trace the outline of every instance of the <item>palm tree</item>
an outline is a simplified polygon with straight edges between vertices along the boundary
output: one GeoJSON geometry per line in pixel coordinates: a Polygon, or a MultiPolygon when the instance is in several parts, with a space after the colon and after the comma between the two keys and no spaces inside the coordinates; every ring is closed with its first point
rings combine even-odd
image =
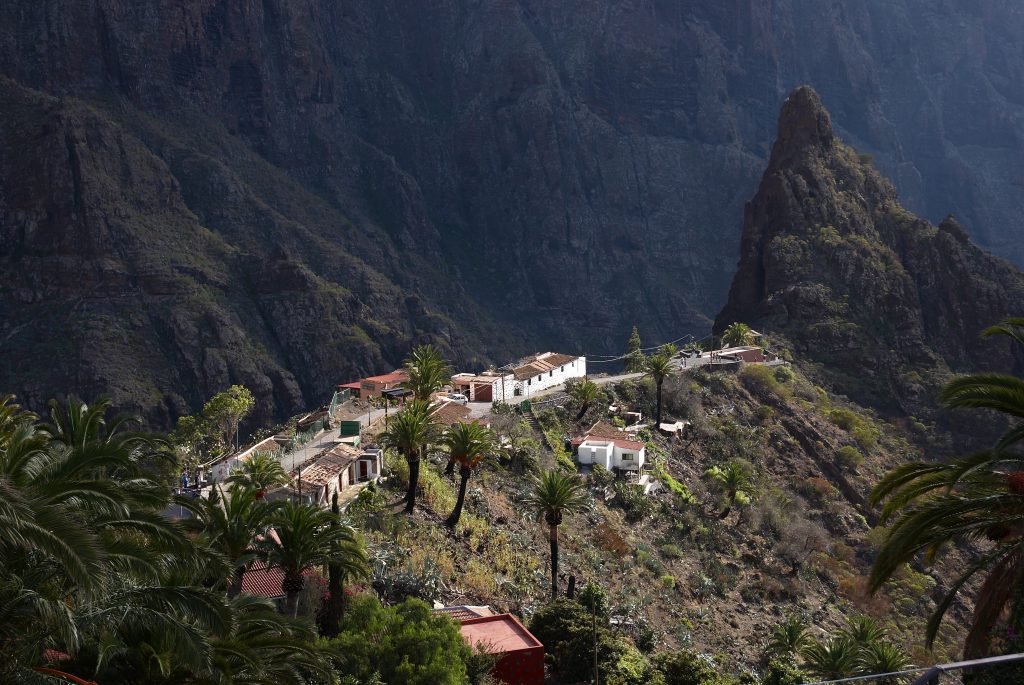
{"type": "Polygon", "coordinates": [[[257,452],[248,459],[235,468],[231,475],[226,479],[227,483],[239,483],[255,491],[257,499],[263,499],[267,491],[277,486],[285,486],[290,484],[292,479],[278,460],[271,454],[267,452],[257,452]]]}
{"type": "Polygon", "coordinates": [[[405,369],[410,379],[403,385],[413,391],[414,399],[428,401],[434,393],[442,389],[451,379],[451,369],[438,350],[431,344],[417,346],[413,351],[410,357],[405,363],[405,369]]]}
{"type": "Polygon", "coordinates": [[[887,637],[887,631],[873,618],[863,615],[855,615],[848,618],[846,627],[841,630],[841,634],[847,636],[856,644],[865,649],[871,645],[885,641],[887,637]]]}
{"type": "MultiPolygon", "coordinates": [[[[344,569],[335,558],[328,562],[328,598],[324,621],[323,631],[324,637],[335,637],[339,634],[341,620],[344,609],[344,583],[347,577],[344,569]]],[[[336,527],[341,525],[341,515],[337,491],[332,496],[331,512],[332,516],[332,526],[336,527]]]]}
{"type": "Polygon", "coordinates": [[[406,498],[406,512],[411,514],[414,510],[419,475],[421,451],[433,437],[436,428],[431,417],[430,405],[427,401],[413,400],[394,419],[380,437],[380,445],[386,449],[393,449],[405,458],[409,466],[409,482],[406,498]]]}
{"type": "Polygon", "coordinates": [[[305,584],[304,573],[313,568],[330,563],[336,563],[346,575],[362,577],[368,573],[366,554],[353,529],[346,525],[337,525],[337,520],[331,513],[312,506],[289,501],[284,501],[271,520],[274,535],[265,536],[261,544],[269,565],[283,570],[282,590],[286,596],[285,614],[295,618],[298,607],[298,597],[305,584]]]}
{"type": "Polygon", "coordinates": [[[861,648],[847,636],[842,635],[829,638],[824,641],[813,641],[807,644],[801,652],[804,662],[803,669],[812,676],[822,680],[841,679],[856,675],[861,670],[861,648]]]}
{"type": "Polygon", "coordinates": [[[720,519],[725,519],[737,503],[743,504],[749,501],[749,494],[745,491],[749,484],[749,478],[743,466],[737,462],[731,462],[724,467],[715,466],[706,470],[704,474],[720,487],[726,497],[726,505],[719,516],[720,519]]]}
{"type": "Polygon", "coordinates": [[[658,348],[658,353],[666,356],[670,358],[674,357],[679,351],[678,346],[674,343],[665,343],[658,348]]]}
{"type": "Polygon", "coordinates": [[[309,622],[281,616],[268,600],[246,595],[233,598],[231,606],[234,618],[232,631],[226,637],[211,640],[211,670],[221,677],[211,682],[248,682],[309,684],[333,681],[334,676],[330,661],[330,648],[317,640],[316,634],[309,622]]]}
{"type": "Polygon", "coordinates": [[[672,362],[671,357],[660,353],[647,358],[645,365],[645,372],[654,379],[656,386],[656,395],[657,399],[655,425],[660,425],[662,414],[662,389],[664,380],[675,372],[675,367],[672,362]]]}
{"type": "Polygon", "coordinates": [[[775,627],[768,642],[767,649],[770,656],[783,655],[794,655],[799,653],[810,640],[806,623],[796,615],[788,617],[783,623],[775,627]]]}
{"type": "Polygon", "coordinates": [[[228,562],[231,572],[227,587],[228,597],[235,597],[241,592],[245,572],[254,560],[258,558],[259,542],[268,529],[275,512],[281,505],[262,500],[258,491],[237,481],[230,484],[226,492],[219,486],[212,489],[207,497],[195,500],[185,497],[178,498],[178,502],[192,513],[193,517],[186,522],[186,526],[200,534],[202,543],[224,556],[228,562]]]}
{"type": "MultiPolygon", "coordinates": [[[[107,418],[110,403],[104,397],[89,405],[73,398],[64,405],[50,402],[50,423],[42,424],[35,415],[21,410],[9,396],[0,399],[0,680],[11,680],[40,660],[43,648],[55,648],[73,655],[81,648],[89,617],[109,606],[115,588],[124,584],[145,588],[157,583],[169,557],[185,554],[190,549],[188,539],[159,512],[169,503],[170,487],[155,478],[161,464],[172,462],[173,454],[165,440],[129,430],[132,421],[127,417],[107,418]]],[[[152,609],[156,621],[162,612],[152,609]]]]}
{"type": "Polygon", "coordinates": [[[753,336],[751,329],[747,324],[736,322],[728,326],[723,333],[722,340],[723,347],[740,347],[752,344],[753,336]]]}
{"type": "MultiPolygon", "coordinates": [[[[904,651],[899,647],[887,641],[875,641],[863,648],[861,655],[861,665],[860,674],[865,675],[872,675],[897,672],[912,669],[913,665],[904,651]]],[[[898,677],[882,678],[877,681],[878,685],[896,685],[902,680],[898,677]]]]}
{"type": "Polygon", "coordinates": [[[445,522],[448,527],[454,528],[459,522],[463,508],[468,481],[473,471],[494,444],[493,436],[488,428],[476,423],[458,423],[446,429],[441,442],[447,449],[452,460],[460,465],[460,486],[456,504],[451,514],[445,522]]]}
{"type": "MultiPolygon", "coordinates": [[[[925,642],[931,646],[943,617],[961,588],[975,575],[986,574],[975,603],[973,620],[964,645],[965,657],[987,654],[991,629],[1024,583],[1024,551],[1020,545],[1024,537],[1024,456],[1014,449],[1024,438],[1024,380],[1008,375],[986,373],[963,376],[952,380],[939,395],[940,402],[949,409],[980,408],[995,410],[1016,422],[992,449],[938,463],[914,462],[893,469],[875,487],[870,498],[873,504],[884,502],[880,522],[893,522],[869,577],[869,589],[875,592],[903,565],[923,551],[930,560],[941,546],[957,541],[988,539],[991,545],[956,579],[928,622],[925,642]]],[[[982,336],[1005,335],[1024,345],[1024,319],[1016,318],[985,330],[982,336]]]]}
{"type": "Polygon", "coordinates": [[[149,685],[189,683],[297,683],[330,682],[332,675],[326,647],[317,644],[316,635],[309,623],[280,615],[269,600],[245,594],[229,600],[219,593],[203,594],[195,589],[178,596],[158,588],[156,592],[116,598],[120,602],[109,611],[118,619],[109,626],[104,649],[88,649],[71,663],[76,671],[90,673],[98,682],[149,685]],[[158,609],[155,618],[150,616],[151,609],[158,609]]]}
{"type": "Polygon", "coordinates": [[[584,378],[576,383],[572,384],[569,390],[569,396],[580,408],[574,420],[578,422],[583,418],[594,402],[596,402],[601,395],[601,390],[599,386],[588,378],[584,378]]]}
{"type": "Polygon", "coordinates": [[[563,474],[556,470],[542,472],[539,477],[534,477],[530,491],[523,501],[536,515],[538,520],[543,519],[549,527],[549,537],[551,558],[552,600],[557,597],[558,585],[558,527],[561,523],[564,514],[582,511],[590,508],[590,499],[583,483],[577,475],[563,474]]]}

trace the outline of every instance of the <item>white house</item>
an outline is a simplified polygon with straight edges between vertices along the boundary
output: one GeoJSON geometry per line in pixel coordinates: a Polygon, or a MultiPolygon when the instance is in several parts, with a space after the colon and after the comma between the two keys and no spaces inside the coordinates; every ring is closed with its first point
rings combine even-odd
{"type": "Polygon", "coordinates": [[[249,447],[232,454],[224,456],[215,462],[207,465],[210,476],[210,481],[215,483],[222,482],[237,468],[244,462],[248,461],[254,454],[264,452],[279,458],[282,451],[282,442],[287,439],[280,436],[271,436],[249,447]]]}
{"type": "Polygon", "coordinates": [[[513,382],[512,387],[513,396],[528,398],[540,391],[560,385],[568,379],[586,377],[586,358],[550,352],[545,352],[522,359],[512,369],[513,382]]]}
{"type": "Polygon", "coordinates": [[[641,471],[645,462],[645,443],[625,438],[587,435],[579,444],[577,450],[578,461],[582,464],[599,464],[609,470],[616,469],[628,471],[641,471]]]}
{"type": "Polygon", "coordinates": [[[586,358],[550,352],[533,354],[514,363],[510,371],[486,371],[477,375],[466,373],[455,374],[452,379],[453,388],[467,395],[471,401],[495,401],[509,403],[515,403],[528,398],[543,390],[561,385],[567,380],[586,376],[586,358]]]}
{"type": "Polygon", "coordinates": [[[379,479],[382,468],[383,454],[380,449],[371,447],[361,451],[349,445],[339,442],[319,454],[313,463],[300,469],[291,475],[296,479],[293,486],[275,494],[271,499],[296,495],[301,491],[302,501],[318,505],[325,508],[330,506],[334,493],[341,493],[357,483],[379,479]]]}

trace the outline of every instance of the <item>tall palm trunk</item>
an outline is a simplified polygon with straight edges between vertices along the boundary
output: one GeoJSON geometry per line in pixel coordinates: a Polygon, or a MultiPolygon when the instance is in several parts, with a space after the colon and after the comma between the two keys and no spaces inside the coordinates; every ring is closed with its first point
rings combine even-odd
{"type": "MultiPolygon", "coordinates": [[[[328,566],[328,600],[323,632],[326,637],[336,637],[340,632],[340,623],[344,608],[344,589],[343,584],[344,578],[340,565],[332,561],[328,566]]],[[[332,498],[332,505],[331,510],[335,517],[331,527],[339,525],[340,508],[338,502],[338,495],[336,491],[332,498]]]]}
{"type": "Polygon", "coordinates": [[[453,528],[457,525],[460,519],[464,503],[468,481],[472,473],[471,469],[464,465],[460,468],[460,488],[456,504],[451,514],[446,521],[446,525],[453,528]]]}
{"type": "Polygon", "coordinates": [[[242,589],[245,567],[243,566],[239,566],[234,569],[229,585],[227,594],[229,598],[233,598],[239,595],[242,589]]]}
{"type": "Polygon", "coordinates": [[[657,395],[656,402],[656,417],[655,428],[656,430],[661,423],[662,411],[662,390],[663,380],[658,380],[656,384],[656,391],[657,395]]]}
{"type": "Polygon", "coordinates": [[[453,476],[456,462],[456,459],[450,457],[447,463],[444,473],[445,476],[453,476]]]}
{"type": "Polygon", "coordinates": [[[419,472],[420,468],[420,460],[417,454],[409,461],[409,485],[406,497],[406,503],[405,512],[409,514],[413,513],[415,506],[416,493],[418,485],[419,472]]]}
{"type": "Polygon", "coordinates": [[[558,545],[557,524],[549,524],[549,539],[551,559],[551,599],[554,600],[557,598],[558,590],[558,545]]]}
{"type": "Polygon", "coordinates": [[[586,414],[590,407],[590,403],[583,403],[578,413],[575,418],[576,423],[577,422],[581,421],[586,414]]]}
{"type": "Polygon", "coordinates": [[[734,491],[729,491],[727,495],[727,502],[726,506],[719,516],[720,521],[727,518],[735,504],[737,493],[734,491]]]}
{"type": "Polygon", "coordinates": [[[293,569],[286,569],[284,575],[282,582],[282,591],[286,594],[285,614],[293,618],[297,617],[299,595],[304,587],[304,579],[300,571],[293,569]]]}

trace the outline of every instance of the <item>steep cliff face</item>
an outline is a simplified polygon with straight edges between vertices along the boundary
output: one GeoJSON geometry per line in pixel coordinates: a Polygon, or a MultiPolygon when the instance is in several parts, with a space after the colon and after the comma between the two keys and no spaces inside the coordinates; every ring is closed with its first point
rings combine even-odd
{"type": "Polygon", "coordinates": [[[293,182],[283,175],[266,179],[281,185],[260,195],[240,174],[195,151],[178,151],[170,139],[153,139],[164,147],[162,160],[138,138],[82,102],[49,98],[0,77],[0,347],[0,374],[4,387],[35,407],[56,392],[74,392],[89,397],[108,392],[122,406],[142,409],[153,424],[165,424],[231,383],[245,383],[258,399],[258,421],[285,416],[324,400],[337,382],[399,361],[411,342],[430,335],[454,352],[467,347],[448,321],[416,294],[406,292],[347,251],[337,228],[316,214],[318,198],[287,187],[293,182]],[[293,211],[312,217],[304,226],[278,213],[275,202],[305,200],[309,205],[293,211]],[[205,193],[202,218],[189,208],[197,193],[205,193]],[[247,229],[236,233],[212,230],[222,226],[247,229]]]}
{"type": "Polygon", "coordinates": [[[759,190],[746,208],[740,260],[727,305],[715,320],[717,332],[737,320],[785,337],[801,359],[822,364],[824,376],[834,381],[838,389],[864,402],[913,414],[928,407],[935,387],[953,370],[1023,370],[1024,365],[1009,345],[980,339],[979,331],[1016,312],[1024,292],[1024,275],[1014,267],[974,246],[962,226],[950,216],[936,227],[901,208],[892,185],[875,170],[869,158],[857,154],[835,137],[830,117],[814,90],[802,86],[787,98],[780,113],[778,135],[759,190]]]}
{"type": "MultiPolygon", "coordinates": [[[[13,0],[0,6],[0,72],[38,97],[59,96],[89,111],[157,163],[161,183],[173,185],[193,224],[224,244],[235,266],[220,265],[229,310],[254,267],[267,263],[276,244],[309,277],[353,293],[343,325],[317,330],[324,340],[348,340],[349,324],[382,321],[390,336],[353,334],[366,345],[326,355],[292,347],[263,343],[269,359],[296,376],[307,402],[329,384],[304,377],[335,378],[400,361],[403,340],[433,336],[447,342],[459,360],[494,358],[546,346],[591,353],[617,351],[635,322],[647,340],[666,339],[703,328],[725,299],[739,238],[735,222],[764,165],[777,104],[793,84],[813,82],[838,114],[847,140],[875,154],[878,166],[894,177],[908,206],[935,219],[954,211],[985,245],[1023,262],[1024,226],[1008,220],[1024,212],[1024,188],[1017,163],[1024,144],[1024,19],[1013,0],[937,4],[929,0],[800,0],[723,3],[511,0],[401,2],[397,0],[196,0],[132,3],[121,0],[13,0]],[[414,293],[419,322],[404,323],[403,293],[414,293]]],[[[308,317],[284,315],[289,296],[278,299],[276,318],[243,319],[241,331],[307,325],[308,317]]],[[[45,387],[20,367],[0,380],[6,388],[45,387]]],[[[142,206],[131,186],[111,191],[111,205],[142,206]]],[[[53,199],[38,185],[23,201],[44,210],[53,199]]],[[[39,314],[36,339],[57,330],[60,320],[39,314]]],[[[1,173],[17,176],[24,160],[9,156],[1,173]]],[[[140,241],[139,250],[159,260],[160,242],[140,241]]]]}

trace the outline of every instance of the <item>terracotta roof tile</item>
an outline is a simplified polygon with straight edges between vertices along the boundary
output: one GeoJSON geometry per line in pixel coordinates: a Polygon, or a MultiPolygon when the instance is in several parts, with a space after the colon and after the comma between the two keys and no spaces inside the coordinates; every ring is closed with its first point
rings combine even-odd
{"type": "MultiPolygon", "coordinates": [[[[275,567],[269,569],[263,561],[257,559],[243,575],[242,592],[270,599],[276,599],[284,596],[281,585],[284,578],[284,573],[282,569],[275,567]]],[[[303,577],[309,577],[313,575],[312,571],[303,572],[303,577]]]]}
{"type": "Polygon", "coordinates": [[[451,402],[446,402],[437,407],[432,413],[432,417],[435,422],[444,425],[453,425],[457,423],[467,423],[471,413],[469,407],[451,402]]]}
{"type": "Polygon", "coordinates": [[[431,613],[447,616],[452,619],[459,622],[470,619],[495,615],[493,611],[487,606],[470,606],[461,605],[457,606],[442,607],[433,609],[431,613]]]}
{"type": "Polygon", "coordinates": [[[322,452],[310,466],[301,469],[301,479],[304,484],[317,485],[321,486],[336,478],[350,465],[359,458],[360,451],[349,445],[342,443],[338,444],[322,452]]]}
{"type": "Polygon", "coordinates": [[[537,354],[521,359],[512,371],[517,380],[524,380],[534,376],[542,374],[552,370],[557,367],[569,363],[579,357],[551,352],[547,352],[537,354]]]}
{"type": "Polygon", "coordinates": [[[379,383],[400,383],[407,382],[409,379],[408,373],[403,370],[397,370],[393,372],[376,376],[367,377],[361,380],[367,381],[371,381],[379,383]]]}

